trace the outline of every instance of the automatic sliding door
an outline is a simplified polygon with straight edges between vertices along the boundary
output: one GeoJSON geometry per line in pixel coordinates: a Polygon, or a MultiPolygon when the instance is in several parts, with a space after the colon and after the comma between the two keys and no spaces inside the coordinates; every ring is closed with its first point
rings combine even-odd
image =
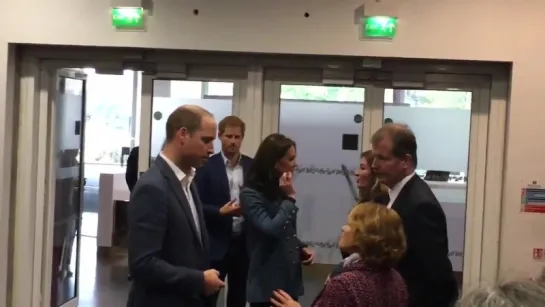
{"type": "Polygon", "coordinates": [[[449,256],[460,285],[462,281],[466,206],[466,200],[471,113],[472,91],[421,90],[385,89],[384,123],[391,122],[407,124],[416,135],[418,143],[418,157],[417,174],[427,181],[441,204],[447,218],[449,245],[449,256]]]}
{"type": "Polygon", "coordinates": [[[321,288],[325,279],[330,272],[333,264],[337,264],[342,260],[338,245],[341,226],[345,224],[347,215],[355,203],[351,189],[342,171],[344,163],[352,174],[359,165],[363,125],[365,88],[313,85],[281,84],[280,89],[279,122],[278,131],[293,139],[297,145],[297,168],[294,182],[298,197],[298,236],[316,251],[316,265],[304,269],[305,295],[301,300],[304,305],[309,305],[321,288]]]}

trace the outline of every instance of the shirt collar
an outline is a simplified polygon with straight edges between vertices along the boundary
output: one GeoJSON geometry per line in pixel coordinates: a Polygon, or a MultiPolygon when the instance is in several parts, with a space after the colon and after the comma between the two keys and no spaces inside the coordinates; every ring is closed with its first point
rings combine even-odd
{"type": "Polygon", "coordinates": [[[236,162],[237,163],[232,164],[230,160],[227,158],[223,152],[222,150],[221,153],[224,162],[226,166],[235,167],[238,165],[239,165],[242,155],[240,154],[239,153],[238,158],[236,162]]]}
{"type": "Polygon", "coordinates": [[[346,267],[352,264],[361,260],[361,256],[357,253],[354,253],[350,255],[343,260],[343,267],[346,267]]]}
{"type": "Polygon", "coordinates": [[[186,180],[187,180],[189,184],[191,184],[196,172],[195,168],[191,168],[189,175],[184,172],[168,158],[161,152],[159,157],[163,158],[173,171],[177,179],[181,182],[185,179],[186,180]]]}
{"type": "Polygon", "coordinates": [[[390,202],[393,203],[403,188],[406,184],[415,174],[415,172],[412,173],[405,177],[400,181],[392,188],[387,192],[389,192],[390,202]]]}

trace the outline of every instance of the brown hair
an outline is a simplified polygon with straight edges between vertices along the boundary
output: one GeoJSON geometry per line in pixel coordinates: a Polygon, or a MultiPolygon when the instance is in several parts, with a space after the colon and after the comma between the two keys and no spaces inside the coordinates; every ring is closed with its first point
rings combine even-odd
{"type": "Polygon", "coordinates": [[[219,133],[220,135],[224,133],[226,128],[229,127],[233,127],[240,128],[243,137],[245,134],[245,123],[239,117],[231,115],[226,117],[219,122],[218,127],[219,133]]]}
{"type": "Polygon", "coordinates": [[[401,219],[397,213],[383,205],[371,202],[357,204],[348,215],[348,224],[354,231],[354,242],[356,252],[360,255],[363,262],[370,267],[380,269],[389,269],[395,267],[406,251],[406,239],[401,219]]]}
{"type": "Polygon", "coordinates": [[[388,189],[383,184],[379,183],[376,177],[376,174],[372,171],[371,166],[373,162],[374,156],[372,150],[368,150],[364,152],[363,151],[360,157],[365,159],[370,169],[370,176],[371,176],[370,180],[373,184],[365,188],[359,188],[359,194],[360,202],[373,201],[380,197],[388,194],[388,189]]]}
{"type": "Polygon", "coordinates": [[[417,165],[417,145],[416,138],[414,134],[407,125],[401,124],[389,123],[391,124],[385,124],[374,133],[371,139],[371,143],[375,146],[387,136],[392,142],[392,153],[394,157],[399,158],[403,158],[407,155],[411,156],[414,166],[415,168],[417,165]]]}
{"type": "Polygon", "coordinates": [[[283,134],[275,133],[266,137],[259,146],[245,178],[246,186],[250,187],[259,191],[267,198],[272,200],[277,199],[281,192],[279,185],[279,177],[280,177],[275,168],[275,164],[284,157],[291,147],[296,147],[295,142],[283,134]]]}
{"type": "Polygon", "coordinates": [[[166,140],[167,142],[172,140],[176,134],[177,131],[183,128],[187,129],[187,130],[191,135],[201,128],[202,117],[213,117],[213,115],[209,112],[203,108],[195,105],[185,105],[180,107],[179,107],[170,114],[167,120],[166,125],[166,140]]]}

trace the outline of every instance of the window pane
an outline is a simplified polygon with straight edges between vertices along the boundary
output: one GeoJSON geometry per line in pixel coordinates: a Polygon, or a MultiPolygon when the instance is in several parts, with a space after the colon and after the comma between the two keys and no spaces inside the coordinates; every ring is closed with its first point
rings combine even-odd
{"type": "MultiPolygon", "coordinates": [[[[187,98],[200,99],[202,96],[202,82],[198,81],[188,81],[170,80],[161,82],[170,85],[170,98],[187,98]]],[[[154,87],[154,93],[157,91],[154,87]]],[[[164,96],[169,97],[168,94],[164,96]]],[[[153,84],[156,85],[157,83],[153,84]]]]}
{"type": "Polygon", "coordinates": [[[295,85],[282,85],[281,92],[281,99],[308,100],[318,101],[347,102],[363,102],[365,97],[363,88],[342,87],[326,86],[295,85]]]}
{"type": "Polygon", "coordinates": [[[394,101],[394,90],[392,89],[385,89],[384,98],[384,103],[393,103],[394,101]]]}
{"type": "Polygon", "coordinates": [[[129,70],[125,70],[123,75],[108,75],[95,73],[94,69],[85,69],[87,76],[86,109],[85,163],[113,164],[121,167],[121,151],[122,147],[130,147],[131,141],[131,125],[138,120],[132,118],[133,102],[133,86],[134,72],[129,70]]]}
{"type": "Polygon", "coordinates": [[[207,91],[206,95],[211,96],[233,96],[233,83],[229,82],[207,82],[207,91]]]}
{"type": "MultiPolygon", "coordinates": [[[[151,130],[151,136],[150,157],[153,159],[158,155],[166,139],[166,133],[165,129],[168,116],[178,107],[188,104],[201,106],[213,114],[218,122],[225,117],[232,114],[232,97],[222,98],[203,98],[190,93],[184,97],[176,96],[171,93],[170,97],[158,96],[155,89],[158,82],[171,82],[171,88],[177,87],[190,89],[191,88],[196,89],[197,88],[202,89],[202,82],[198,81],[179,81],[155,80],[152,107],[151,130]]],[[[216,138],[214,145],[215,152],[221,151],[220,141],[216,138]]],[[[234,83],[228,83],[232,88],[234,83]]]]}

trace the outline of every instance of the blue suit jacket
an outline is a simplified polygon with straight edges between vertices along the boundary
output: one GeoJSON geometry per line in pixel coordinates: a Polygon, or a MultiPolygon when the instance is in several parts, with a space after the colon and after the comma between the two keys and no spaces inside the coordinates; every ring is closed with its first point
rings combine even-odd
{"type": "Polygon", "coordinates": [[[247,245],[250,259],[247,282],[247,301],[251,303],[263,303],[268,302],[274,290],[281,289],[287,292],[291,297],[296,298],[304,294],[301,261],[301,249],[307,246],[297,236],[297,215],[298,209],[293,200],[279,195],[276,200],[267,199],[261,192],[246,186],[241,192],[240,198],[247,229],[247,245]]]}
{"type": "Polygon", "coordinates": [[[129,307],[177,307],[181,306],[200,307],[210,306],[211,300],[203,295],[204,289],[203,271],[210,269],[209,256],[209,243],[207,234],[204,230],[205,224],[197,191],[193,183],[191,187],[191,191],[198,215],[201,228],[200,236],[195,224],[188,201],[176,176],[166,161],[159,156],[150,168],[137,182],[131,195],[128,211],[129,239],[128,249],[129,267],[132,283],[127,305],[129,307]]]}
{"type": "MultiPolygon", "coordinates": [[[[222,260],[225,256],[228,250],[232,235],[232,228],[233,218],[230,216],[221,216],[219,211],[222,206],[231,200],[231,198],[225,164],[222,154],[219,153],[212,156],[204,166],[197,170],[196,178],[195,179],[199,193],[200,198],[203,204],[204,215],[210,240],[211,254],[211,260],[218,261],[222,260]]],[[[248,170],[253,159],[242,154],[240,161],[243,171],[245,177],[248,170]]]]}

